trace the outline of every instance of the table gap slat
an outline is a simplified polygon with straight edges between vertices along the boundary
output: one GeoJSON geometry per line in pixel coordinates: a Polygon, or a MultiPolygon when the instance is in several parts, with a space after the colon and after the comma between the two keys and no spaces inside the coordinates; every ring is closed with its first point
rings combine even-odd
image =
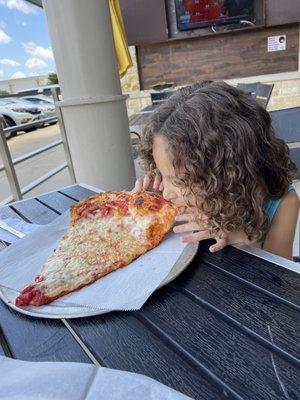
{"type": "Polygon", "coordinates": [[[62,194],[62,195],[71,200],[74,201],[78,202],[79,200],[74,198],[74,197],[71,196],[67,194],[60,191],[57,192],[61,194],[62,194]]]}
{"type": "Polygon", "coordinates": [[[255,291],[254,293],[253,288],[242,284],[229,276],[224,275],[219,271],[213,270],[203,262],[193,262],[185,273],[176,280],[176,284],[182,288],[187,290],[213,305],[226,314],[231,316],[239,322],[268,340],[270,340],[268,326],[270,326],[277,343],[285,350],[297,357],[299,351],[300,335],[300,330],[299,311],[273,298],[271,298],[266,294],[255,291]]]}
{"type": "Polygon", "coordinates": [[[228,246],[219,252],[215,253],[210,253],[208,248],[211,243],[209,240],[201,243],[199,254],[206,264],[215,265],[219,270],[222,269],[226,272],[231,273],[272,293],[294,304],[299,305],[300,274],[278,265],[272,263],[268,261],[230,246],[228,246]]]}
{"type": "Polygon", "coordinates": [[[58,217],[58,213],[51,210],[47,207],[39,202],[35,199],[28,199],[14,204],[11,208],[18,213],[24,219],[30,222],[43,225],[51,222],[58,217]]]}
{"type": "Polygon", "coordinates": [[[10,348],[8,344],[2,331],[1,326],[0,327],[0,355],[1,355],[12,358],[12,353],[10,348]]]}
{"type": "MultiPolygon", "coordinates": [[[[293,355],[276,344],[272,342],[270,337],[266,338],[249,328],[245,325],[241,323],[230,315],[216,307],[212,304],[204,300],[190,291],[174,284],[172,284],[169,286],[178,291],[184,295],[197,304],[197,305],[206,309],[217,317],[221,319],[226,323],[232,326],[236,330],[247,336],[252,340],[256,342],[260,345],[271,351],[288,362],[300,368],[300,361],[297,357],[293,355]]],[[[268,330],[271,326],[267,324],[268,330]]]]}
{"type": "MultiPolygon", "coordinates": [[[[282,394],[272,367],[270,356],[270,351],[239,329],[235,329],[218,315],[171,288],[168,287],[154,294],[137,314],[143,319],[147,318],[147,324],[151,323],[159,332],[159,337],[169,343],[173,341],[177,346],[182,348],[197,360],[201,362],[209,370],[245,399],[254,398],[254,392],[258,398],[274,400],[282,399],[282,394]]],[[[291,374],[281,370],[280,372],[290,392],[297,393],[300,370],[295,365],[276,354],[275,357],[284,365],[294,372],[291,374]]]]}
{"type": "Polygon", "coordinates": [[[93,195],[96,193],[95,192],[91,190],[79,185],[75,185],[64,189],[59,190],[59,193],[64,194],[71,198],[72,199],[79,201],[91,195],[93,195]]]}
{"type": "Polygon", "coordinates": [[[21,218],[19,214],[14,211],[11,207],[7,206],[4,206],[0,208],[0,219],[13,218],[18,220],[24,218],[21,218]]]}
{"type": "Polygon", "coordinates": [[[35,200],[41,204],[57,214],[58,216],[61,215],[61,212],[57,210],[50,205],[49,205],[43,201],[38,198],[35,198],[35,200]]]}
{"type": "Polygon", "coordinates": [[[171,349],[178,354],[181,358],[187,362],[192,365],[195,370],[202,374],[217,387],[219,387],[222,392],[227,394],[227,396],[233,399],[240,400],[244,399],[234,390],[215,374],[199,359],[195,357],[188,350],[184,348],[169,335],[150,319],[146,317],[141,313],[134,313],[135,317],[148,329],[153,333],[164,343],[171,349]]]}
{"type": "Polygon", "coordinates": [[[100,316],[78,319],[67,320],[68,322],[84,342],[93,352],[97,359],[108,367],[144,374],[188,395],[196,399],[231,399],[207,380],[206,376],[202,375],[184,360],[157,338],[136,319],[131,313],[125,312],[115,312],[100,316]]]}
{"type": "Polygon", "coordinates": [[[40,202],[54,211],[55,211],[61,214],[69,210],[72,205],[77,202],[77,201],[66,196],[58,192],[52,192],[54,193],[50,193],[40,196],[36,197],[36,200],[40,202]]]}
{"type": "Polygon", "coordinates": [[[17,312],[7,306],[1,300],[0,305],[0,323],[3,334],[14,358],[30,361],[64,361],[91,362],[85,353],[73,337],[60,320],[43,319],[33,318],[17,312]]]}
{"type": "Polygon", "coordinates": [[[13,214],[18,216],[21,219],[28,223],[31,223],[31,221],[20,212],[12,206],[9,206],[8,209],[10,209],[13,213],[13,214]]]}
{"type": "Polygon", "coordinates": [[[107,366],[104,361],[97,358],[92,349],[91,350],[77,333],[76,331],[67,319],[61,319],[61,320],[72,336],[88,356],[92,363],[94,363],[96,366],[107,367],[107,366]]]}
{"type": "Polygon", "coordinates": [[[287,300],[283,297],[282,297],[277,294],[260,286],[256,283],[252,283],[252,282],[233,273],[228,271],[223,268],[216,265],[209,260],[205,260],[205,265],[217,272],[220,272],[223,276],[232,278],[234,280],[239,283],[242,287],[246,287],[251,288],[253,292],[261,293],[264,294],[271,300],[277,301],[299,312],[300,306],[291,301],[287,300]]]}

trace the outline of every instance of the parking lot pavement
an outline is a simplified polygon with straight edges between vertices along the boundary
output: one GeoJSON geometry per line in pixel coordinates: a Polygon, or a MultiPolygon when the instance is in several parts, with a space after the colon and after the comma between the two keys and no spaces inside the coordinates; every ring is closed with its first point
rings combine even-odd
{"type": "MultiPolygon", "coordinates": [[[[25,186],[65,161],[65,157],[62,145],[49,150],[48,151],[23,162],[16,166],[16,171],[21,187],[25,186]]],[[[61,138],[58,123],[26,133],[22,133],[15,137],[8,140],[8,145],[10,149],[13,159],[35,150],[61,138]]],[[[24,196],[25,198],[56,189],[71,184],[67,168],[48,180],[41,185],[24,196]]],[[[0,202],[11,195],[5,172],[0,172],[0,202]]],[[[0,164],[3,164],[1,157],[0,158],[0,164]]]]}

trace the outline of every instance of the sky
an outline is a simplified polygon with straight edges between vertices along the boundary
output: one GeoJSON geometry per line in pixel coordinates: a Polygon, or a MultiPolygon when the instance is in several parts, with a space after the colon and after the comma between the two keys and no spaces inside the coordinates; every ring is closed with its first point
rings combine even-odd
{"type": "Polygon", "coordinates": [[[55,71],[55,68],[48,30],[44,10],[23,0],[0,0],[0,80],[19,78],[29,76],[44,75],[49,73],[55,71]]]}

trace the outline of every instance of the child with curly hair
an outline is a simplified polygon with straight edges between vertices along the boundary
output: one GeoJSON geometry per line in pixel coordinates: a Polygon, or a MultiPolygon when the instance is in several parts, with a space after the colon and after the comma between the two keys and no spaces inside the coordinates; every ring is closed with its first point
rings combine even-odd
{"type": "Polygon", "coordinates": [[[216,243],[209,248],[211,252],[218,251],[228,244],[239,243],[255,245],[275,254],[291,259],[293,243],[299,207],[299,198],[291,184],[297,169],[290,159],[287,145],[275,135],[271,127],[270,115],[252,97],[223,82],[205,81],[179,90],[156,110],[149,119],[142,135],[141,156],[147,175],[142,179],[137,180],[134,190],[160,190],[164,197],[181,206],[184,213],[176,217],[182,224],[175,226],[173,231],[185,235],[180,239],[184,242],[198,241],[214,237],[216,243]]]}

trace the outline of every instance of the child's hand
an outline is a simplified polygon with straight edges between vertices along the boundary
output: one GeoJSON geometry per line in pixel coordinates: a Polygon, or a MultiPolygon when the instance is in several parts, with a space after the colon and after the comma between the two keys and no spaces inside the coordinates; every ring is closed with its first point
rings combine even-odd
{"type": "Polygon", "coordinates": [[[176,233],[182,233],[189,232],[188,235],[181,236],[181,242],[186,243],[204,240],[212,238],[216,240],[217,243],[209,247],[210,252],[216,252],[224,248],[229,242],[228,237],[218,238],[213,238],[205,226],[205,222],[206,218],[203,218],[203,224],[195,222],[195,218],[193,214],[183,214],[176,216],[176,221],[181,222],[186,222],[182,224],[176,226],[172,229],[176,233]]]}
{"type": "Polygon", "coordinates": [[[149,191],[155,191],[162,192],[164,188],[163,187],[163,183],[162,183],[160,175],[156,175],[154,176],[156,177],[152,178],[148,175],[144,175],[146,176],[143,178],[137,179],[135,185],[134,189],[131,191],[135,192],[139,192],[144,190],[149,191]]]}

